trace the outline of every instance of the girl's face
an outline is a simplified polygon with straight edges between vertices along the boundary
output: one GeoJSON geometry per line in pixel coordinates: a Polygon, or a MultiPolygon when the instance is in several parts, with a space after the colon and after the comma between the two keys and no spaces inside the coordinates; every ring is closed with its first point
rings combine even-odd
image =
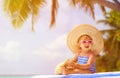
{"type": "Polygon", "coordinates": [[[79,47],[81,47],[81,49],[86,51],[90,50],[93,43],[92,40],[92,38],[86,35],[85,35],[81,37],[80,37],[79,41],[78,45],[79,43],[79,47]]]}

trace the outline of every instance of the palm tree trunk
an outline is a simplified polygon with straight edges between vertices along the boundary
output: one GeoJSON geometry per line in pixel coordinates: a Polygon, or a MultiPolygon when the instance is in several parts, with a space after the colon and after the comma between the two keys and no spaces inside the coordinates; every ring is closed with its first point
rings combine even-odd
{"type": "Polygon", "coordinates": [[[119,4],[115,2],[116,3],[105,0],[93,0],[93,3],[96,3],[102,6],[104,6],[110,8],[119,12],[120,12],[120,4],[119,4]]]}

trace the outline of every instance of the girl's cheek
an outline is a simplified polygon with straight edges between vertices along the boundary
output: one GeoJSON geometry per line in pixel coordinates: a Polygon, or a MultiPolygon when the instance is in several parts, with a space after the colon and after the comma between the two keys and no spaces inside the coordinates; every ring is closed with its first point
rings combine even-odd
{"type": "Polygon", "coordinates": [[[83,48],[84,48],[84,45],[81,44],[80,47],[83,48]]]}

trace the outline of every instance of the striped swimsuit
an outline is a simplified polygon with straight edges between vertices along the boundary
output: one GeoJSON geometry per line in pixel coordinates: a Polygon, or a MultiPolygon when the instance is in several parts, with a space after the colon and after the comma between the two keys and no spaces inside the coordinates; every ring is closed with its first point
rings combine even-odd
{"type": "MultiPolygon", "coordinates": [[[[86,64],[88,60],[89,57],[87,56],[80,56],[79,54],[78,59],[78,63],[81,64],[86,64]]],[[[94,74],[96,70],[95,69],[95,64],[94,62],[90,68],[90,69],[94,74]]]]}

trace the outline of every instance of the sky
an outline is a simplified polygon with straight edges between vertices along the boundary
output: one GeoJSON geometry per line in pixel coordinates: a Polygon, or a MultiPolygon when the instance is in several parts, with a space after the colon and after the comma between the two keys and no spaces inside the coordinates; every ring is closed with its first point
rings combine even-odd
{"type": "Polygon", "coordinates": [[[100,30],[106,29],[106,26],[102,24],[97,24],[96,21],[104,18],[98,6],[95,9],[95,14],[96,20],[93,20],[91,16],[83,10],[82,9],[74,8],[70,7],[67,0],[59,0],[59,7],[57,16],[56,21],[56,23],[54,27],[50,29],[49,27],[51,15],[50,14],[51,4],[50,0],[46,0],[48,1],[47,5],[46,5],[41,9],[37,19],[35,23],[35,32],[32,32],[31,29],[31,18],[28,19],[23,25],[20,29],[16,29],[12,26],[10,18],[7,16],[3,10],[2,6],[3,0],[0,0],[0,75],[35,75],[45,75],[54,74],[55,66],[60,63],[64,61],[65,59],[70,58],[73,56],[72,52],[69,50],[66,44],[66,39],[67,35],[72,28],[80,24],[90,24],[94,26],[100,30]]]}

